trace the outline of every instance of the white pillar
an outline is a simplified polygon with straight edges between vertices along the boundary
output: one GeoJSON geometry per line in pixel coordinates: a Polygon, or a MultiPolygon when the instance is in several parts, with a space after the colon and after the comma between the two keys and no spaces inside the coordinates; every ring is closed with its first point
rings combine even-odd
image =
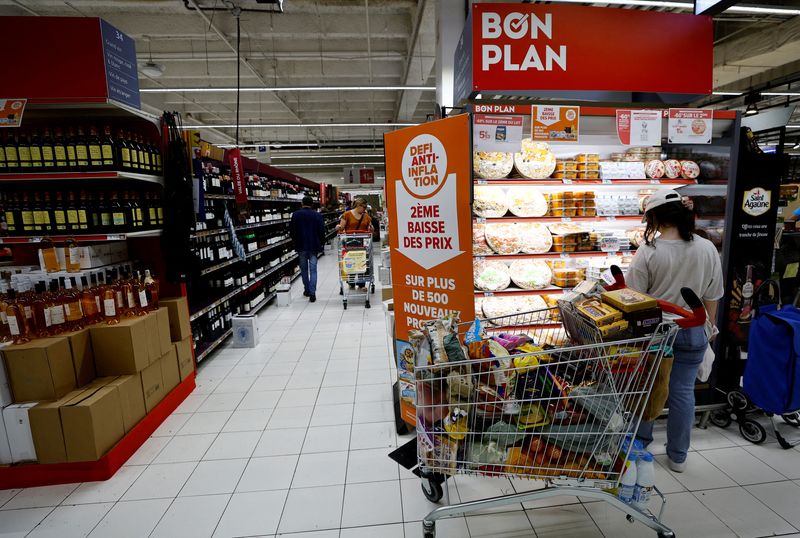
{"type": "Polygon", "coordinates": [[[469,0],[436,0],[437,35],[436,62],[436,100],[439,107],[453,107],[454,62],[454,53],[465,24],[467,8],[469,4],[469,0]]]}

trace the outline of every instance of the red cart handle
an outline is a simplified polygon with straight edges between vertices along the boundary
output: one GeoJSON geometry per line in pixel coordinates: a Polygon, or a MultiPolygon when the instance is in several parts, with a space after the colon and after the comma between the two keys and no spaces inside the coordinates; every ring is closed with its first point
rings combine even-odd
{"type": "MultiPolygon", "coordinates": [[[[681,295],[691,310],[687,310],[677,305],[661,300],[657,301],[659,308],[663,311],[679,316],[674,322],[681,328],[688,328],[702,326],[705,324],[707,314],[703,303],[693,290],[684,286],[681,290],[681,295]]],[[[626,287],[624,275],[621,269],[615,265],[611,265],[610,270],[615,282],[610,285],[604,286],[607,291],[614,291],[626,287]]]]}

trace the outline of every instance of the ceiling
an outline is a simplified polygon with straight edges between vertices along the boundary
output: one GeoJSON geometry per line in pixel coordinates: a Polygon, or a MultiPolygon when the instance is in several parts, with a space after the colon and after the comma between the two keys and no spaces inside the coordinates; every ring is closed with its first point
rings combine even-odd
{"type": "MultiPolygon", "coordinates": [[[[273,12],[274,6],[247,0],[0,0],[0,15],[100,16],[136,40],[140,67],[149,61],[163,66],[163,76],[153,77],[140,72],[140,84],[143,89],[210,88],[235,88],[238,66],[243,88],[290,88],[282,91],[242,91],[240,103],[240,124],[264,124],[281,127],[240,128],[241,144],[271,143],[272,164],[316,180],[339,181],[344,165],[374,165],[382,177],[382,135],[396,124],[423,122],[435,109],[435,90],[310,91],[291,90],[298,87],[408,86],[433,88],[436,84],[436,1],[463,7],[464,2],[449,0],[284,0],[284,13],[273,12]],[[241,7],[241,62],[236,61],[236,19],[230,8],[241,7]],[[370,127],[340,124],[382,124],[370,127]],[[326,157],[333,152],[344,156],[335,158],[326,157]]],[[[776,82],[800,81],[800,17],[727,12],[715,18],[715,89],[735,93],[776,82]]],[[[143,108],[156,114],[162,110],[180,110],[187,125],[229,125],[236,122],[236,93],[227,91],[187,92],[142,93],[143,108]]],[[[218,143],[234,142],[234,128],[205,128],[203,138],[218,143]]],[[[745,108],[744,96],[711,96],[700,104],[745,108]]],[[[768,5],[800,7],[800,0],[770,0],[768,5]]],[[[623,6],[629,8],[668,11],[687,11],[665,7],[623,6]]],[[[680,76],[680,59],[676,59],[674,76],[680,76]]],[[[773,98],[781,106],[787,97],[773,98]]]]}

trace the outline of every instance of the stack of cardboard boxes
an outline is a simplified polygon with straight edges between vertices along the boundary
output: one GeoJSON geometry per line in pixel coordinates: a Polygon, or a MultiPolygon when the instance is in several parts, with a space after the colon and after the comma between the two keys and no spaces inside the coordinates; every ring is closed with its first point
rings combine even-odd
{"type": "Polygon", "coordinates": [[[160,308],[143,316],[125,318],[115,325],[99,324],[57,337],[37,339],[25,344],[7,346],[3,351],[5,371],[0,371],[0,402],[3,406],[3,419],[0,423],[0,464],[30,461],[53,463],[93,461],[102,457],[173,389],[194,370],[191,348],[188,305],[185,298],[161,299],[160,308]]]}

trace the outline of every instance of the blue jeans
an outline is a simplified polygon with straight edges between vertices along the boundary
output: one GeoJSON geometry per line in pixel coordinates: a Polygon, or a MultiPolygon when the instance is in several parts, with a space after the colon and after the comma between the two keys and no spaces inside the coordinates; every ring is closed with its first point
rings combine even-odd
{"type": "Polygon", "coordinates": [[[300,272],[305,291],[312,296],[316,294],[317,272],[317,266],[318,258],[316,252],[308,251],[298,252],[300,272]]]}
{"type": "MultiPolygon", "coordinates": [[[[667,421],[667,453],[672,462],[681,463],[685,461],[690,444],[690,438],[695,418],[695,400],[694,389],[696,376],[703,359],[708,342],[703,327],[694,327],[679,331],[673,346],[674,358],[669,384],[669,394],[667,404],[669,411],[667,421]]],[[[646,446],[653,441],[653,422],[642,421],[636,435],[646,446]]]]}

